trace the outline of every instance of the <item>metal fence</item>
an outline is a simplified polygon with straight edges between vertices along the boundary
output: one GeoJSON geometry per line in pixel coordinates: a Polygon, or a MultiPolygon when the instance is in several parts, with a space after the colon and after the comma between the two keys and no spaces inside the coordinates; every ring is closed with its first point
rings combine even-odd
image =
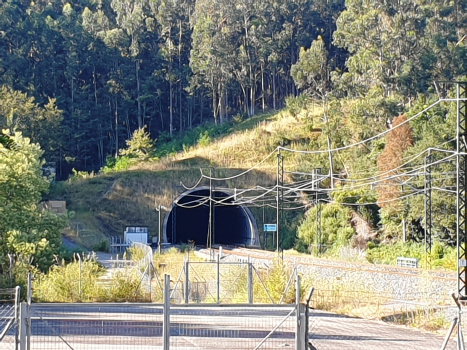
{"type": "MultiPolygon", "coordinates": [[[[21,327],[20,338],[21,350],[101,349],[105,350],[132,349],[218,349],[222,347],[229,349],[276,349],[282,346],[290,347],[296,350],[306,350],[306,332],[305,309],[303,305],[298,303],[286,305],[242,304],[187,304],[177,305],[171,304],[170,296],[175,283],[170,281],[170,276],[164,275],[164,304],[142,303],[128,303],[124,304],[112,303],[42,303],[21,304],[21,327]]],[[[300,278],[296,282],[296,290],[300,291],[300,278]]],[[[295,299],[300,300],[300,295],[298,291],[295,299]]]]}
{"type": "Polygon", "coordinates": [[[397,300],[373,293],[353,291],[340,292],[335,290],[317,289],[313,295],[309,320],[309,339],[315,349],[324,350],[338,349],[349,350],[405,349],[418,350],[435,350],[445,349],[458,350],[463,348],[457,346],[457,335],[454,331],[447,337],[449,323],[457,316],[457,308],[437,305],[435,300],[425,303],[416,303],[403,300],[397,300]]]}
{"type": "MultiPolygon", "coordinates": [[[[214,261],[185,261],[184,266],[178,277],[171,295],[172,299],[177,303],[215,303],[219,304],[224,303],[276,303],[280,300],[274,300],[262,279],[261,274],[251,261],[223,262],[219,257],[214,261]]],[[[293,292],[289,285],[284,291],[283,295],[293,292]]],[[[291,280],[295,277],[295,273],[291,273],[291,280]]]]}
{"type": "Polygon", "coordinates": [[[0,289],[0,349],[9,350],[17,350],[19,343],[19,307],[20,287],[5,289],[0,289]]]}

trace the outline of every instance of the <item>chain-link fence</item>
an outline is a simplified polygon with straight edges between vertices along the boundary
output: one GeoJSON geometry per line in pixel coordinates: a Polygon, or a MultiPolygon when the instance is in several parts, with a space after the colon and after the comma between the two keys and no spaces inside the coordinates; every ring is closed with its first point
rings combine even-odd
{"type": "Polygon", "coordinates": [[[20,290],[18,286],[17,288],[4,289],[0,289],[0,349],[5,350],[15,350],[18,348],[19,314],[19,294],[20,290]]]}
{"type": "Polygon", "coordinates": [[[426,350],[430,349],[437,350],[442,349],[444,340],[448,339],[445,345],[445,349],[457,350],[457,329],[447,338],[449,326],[452,321],[457,315],[457,308],[439,305],[436,304],[436,299],[429,300],[425,303],[396,300],[383,295],[361,291],[346,291],[319,289],[313,293],[309,323],[309,339],[315,349],[322,350],[341,349],[345,350],[402,349],[426,350]]]}
{"type": "Polygon", "coordinates": [[[141,304],[131,303],[125,304],[103,303],[88,304],[66,303],[62,304],[32,304],[30,308],[31,329],[30,350],[46,350],[84,349],[88,350],[97,349],[101,350],[136,349],[161,349],[162,343],[163,307],[159,304],[141,304]]]}
{"type": "MultiPolygon", "coordinates": [[[[84,304],[71,303],[63,304],[24,304],[21,339],[22,349],[113,349],[182,349],[191,348],[211,350],[219,349],[220,344],[228,349],[276,349],[283,346],[289,346],[297,350],[305,350],[306,326],[304,306],[298,303],[285,305],[234,304],[207,304],[203,305],[195,304],[171,305],[171,293],[173,285],[168,274],[164,276],[164,304],[137,303],[127,304],[106,303],[84,304]]],[[[296,300],[300,300],[300,278],[296,280],[296,300]]]]}
{"type": "Polygon", "coordinates": [[[224,307],[197,306],[192,304],[188,305],[171,307],[170,342],[170,349],[209,349],[216,350],[220,348],[240,350],[245,349],[278,349],[282,347],[288,347],[295,349],[295,340],[297,332],[297,315],[295,305],[268,306],[262,305],[240,305],[224,307]]]}
{"type": "Polygon", "coordinates": [[[218,257],[215,261],[190,261],[186,260],[183,267],[178,276],[171,294],[172,300],[176,303],[215,303],[219,304],[232,303],[264,303],[279,304],[283,302],[287,303],[295,300],[295,294],[293,285],[296,275],[296,270],[287,271],[288,282],[283,290],[278,291],[278,286],[274,286],[274,292],[270,291],[266,282],[269,271],[258,267],[248,259],[244,261],[221,261],[218,257]]]}
{"type": "MultiPolygon", "coordinates": [[[[31,324],[30,350],[101,349],[117,350],[122,349],[163,349],[163,339],[164,307],[160,304],[73,304],[32,304],[30,310],[31,324]]],[[[263,305],[251,306],[240,305],[225,307],[200,306],[192,304],[187,306],[170,306],[170,349],[209,349],[216,350],[221,347],[227,349],[276,349],[282,347],[295,347],[297,317],[295,305],[267,306],[263,305]]]]}

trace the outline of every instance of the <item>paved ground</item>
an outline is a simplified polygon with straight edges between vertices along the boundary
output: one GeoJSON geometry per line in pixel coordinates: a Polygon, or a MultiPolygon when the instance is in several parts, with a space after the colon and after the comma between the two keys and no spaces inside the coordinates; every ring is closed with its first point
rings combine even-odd
{"type": "MultiPolygon", "coordinates": [[[[125,309],[113,312],[105,306],[96,311],[92,305],[83,304],[76,308],[66,309],[66,305],[57,305],[57,312],[50,314],[41,314],[41,326],[33,326],[33,339],[31,349],[81,349],[85,350],[160,349],[162,344],[162,309],[155,306],[129,306],[125,309]]],[[[314,347],[319,350],[335,349],[352,350],[407,349],[412,350],[439,350],[443,341],[443,336],[436,335],[374,321],[343,316],[320,311],[313,311],[310,321],[310,339],[314,347]]],[[[284,315],[252,314],[243,309],[240,314],[219,316],[211,307],[209,312],[199,313],[181,314],[174,311],[171,317],[171,349],[227,349],[255,349],[259,344],[280,321],[284,315]]],[[[272,337],[257,349],[285,349],[294,347],[294,323],[282,325],[272,337]]],[[[115,266],[116,256],[105,253],[98,253],[98,260],[110,269],[115,266]]],[[[451,340],[446,349],[455,350],[457,345],[451,340]]],[[[71,248],[73,242],[65,243],[71,248]]]]}
{"type": "MultiPolygon", "coordinates": [[[[31,349],[72,349],[81,350],[160,349],[162,344],[162,309],[160,305],[151,304],[55,304],[48,306],[35,304],[32,334],[31,349]]],[[[234,350],[255,349],[270,332],[284,320],[290,309],[238,307],[234,308],[220,307],[202,307],[195,305],[184,307],[174,305],[171,311],[171,349],[198,349],[215,350],[219,349],[234,350]]],[[[440,350],[444,337],[368,320],[347,317],[320,311],[313,311],[310,321],[310,340],[317,350],[337,349],[364,350],[406,349],[415,350],[440,350]]],[[[257,349],[271,349],[294,348],[295,326],[295,318],[290,317],[257,349]]],[[[448,349],[456,350],[455,342],[450,342],[448,349]]]]}
{"type": "MultiPolygon", "coordinates": [[[[443,336],[436,335],[402,327],[387,324],[383,322],[367,320],[359,318],[347,317],[330,313],[314,310],[310,319],[310,336],[312,344],[319,350],[335,349],[356,350],[399,349],[403,350],[407,349],[416,350],[439,350],[443,342],[443,336]]],[[[456,350],[456,346],[454,341],[450,341],[447,348],[448,349],[456,350]]]]}

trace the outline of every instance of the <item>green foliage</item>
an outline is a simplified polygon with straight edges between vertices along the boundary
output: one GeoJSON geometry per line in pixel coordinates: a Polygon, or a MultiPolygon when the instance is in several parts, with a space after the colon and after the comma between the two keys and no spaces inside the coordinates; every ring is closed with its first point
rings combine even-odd
{"type": "Polygon", "coordinates": [[[309,252],[315,252],[318,247],[320,252],[324,252],[328,248],[336,249],[348,245],[349,241],[355,233],[354,229],[350,226],[351,210],[338,204],[323,204],[321,203],[311,208],[307,213],[305,218],[298,229],[298,234],[299,246],[303,251],[303,247],[308,247],[309,252]],[[321,227],[319,231],[317,224],[317,216],[320,212],[321,218],[321,227]]]}
{"type": "Polygon", "coordinates": [[[296,85],[302,89],[323,98],[328,87],[330,71],[330,67],[328,63],[328,53],[325,42],[320,35],[317,40],[313,41],[310,49],[306,50],[302,47],[299,54],[299,59],[296,64],[291,66],[291,75],[293,78],[296,85]]]}
{"type": "Polygon", "coordinates": [[[99,277],[103,276],[105,271],[95,260],[90,257],[82,257],[82,262],[75,260],[71,263],[52,266],[49,272],[38,277],[34,284],[34,297],[37,301],[48,302],[74,302],[78,301],[85,302],[91,302],[98,301],[104,292],[103,286],[98,283],[99,277]]]}
{"type": "MultiPolygon", "coordinates": [[[[378,245],[371,243],[370,244],[367,251],[367,260],[372,263],[396,265],[398,257],[415,258],[419,260],[419,266],[426,267],[425,245],[421,243],[407,242],[400,241],[392,244],[378,245]]],[[[446,246],[439,242],[434,242],[431,253],[428,257],[431,262],[431,266],[453,270],[457,268],[455,263],[457,251],[455,248],[446,246]]]]}
{"type": "Polygon", "coordinates": [[[98,243],[93,246],[92,249],[93,251],[108,252],[110,251],[110,247],[108,239],[103,239],[105,240],[102,240],[98,243]]]}
{"type": "MultiPolygon", "coordinates": [[[[34,143],[39,143],[45,154],[51,160],[55,160],[57,156],[57,148],[63,135],[60,132],[60,125],[63,119],[63,111],[56,106],[56,99],[48,99],[48,101],[43,107],[36,103],[35,98],[19,91],[16,91],[4,85],[0,87],[0,129],[8,130],[11,134],[17,131],[20,132],[34,143]]],[[[3,135],[1,138],[6,139],[3,135]]]]}
{"type": "Polygon", "coordinates": [[[127,268],[122,271],[118,271],[113,275],[111,280],[110,287],[106,289],[102,299],[105,301],[132,302],[143,301],[147,301],[148,297],[141,287],[141,274],[135,269],[127,268]]]}
{"type": "Polygon", "coordinates": [[[0,143],[3,147],[7,149],[11,149],[14,145],[14,143],[10,137],[6,134],[0,134],[0,143]]]}
{"type": "Polygon", "coordinates": [[[130,158],[135,158],[139,161],[146,161],[150,159],[154,154],[156,149],[155,146],[155,141],[151,139],[150,134],[144,130],[145,128],[141,128],[134,131],[130,140],[127,140],[126,143],[128,148],[124,149],[119,152],[122,156],[126,156],[130,158]]]}
{"type": "Polygon", "coordinates": [[[38,144],[31,144],[28,138],[23,138],[20,132],[11,137],[16,146],[8,150],[0,144],[0,274],[6,274],[9,269],[9,261],[8,254],[12,254],[15,258],[16,264],[23,266],[33,266],[43,271],[47,270],[52,263],[54,254],[59,252],[61,245],[60,231],[66,224],[67,218],[63,216],[58,216],[41,208],[39,204],[42,193],[48,191],[49,183],[42,175],[41,167],[43,163],[40,158],[43,153],[38,144]]]}
{"type": "Polygon", "coordinates": [[[203,147],[207,146],[211,143],[211,139],[209,135],[209,131],[207,130],[200,134],[200,137],[198,141],[198,144],[203,147]]]}
{"type": "Polygon", "coordinates": [[[347,0],[345,9],[336,21],[337,29],[334,33],[334,44],[349,51],[350,56],[346,63],[346,71],[341,75],[334,75],[335,84],[340,85],[345,94],[364,95],[374,86],[384,87],[384,95],[390,95],[395,92],[412,97],[421,92],[426,92],[433,81],[448,80],[465,73],[465,60],[461,64],[458,60],[459,54],[465,54],[465,45],[457,45],[459,38],[456,32],[456,15],[451,3],[440,0],[428,1],[420,3],[410,2],[399,2],[347,0]],[[393,35],[387,35],[389,27],[393,35]]]}
{"type": "Polygon", "coordinates": [[[130,268],[117,271],[107,278],[111,279],[104,284],[102,280],[107,271],[91,256],[85,256],[81,257],[82,263],[78,258],[67,264],[63,262],[59,265],[53,265],[48,273],[39,275],[34,284],[34,296],[35,300],[45,302],[111,302],[131,302],[148,300],[148,295],[140,288],[141,280],[141,275],[137,270],[130,268]]]}
{"type": "Polygon", "coordinates": [[[137,261],[138,261],[142,260],[145,256],[145,251],[142,249],[138,247],[131,247],[127,249],[127,257],[132,260],[137,261]]]}
{"type": "Polygon", "coordinates": [[[106,164],[101,170],[102,173],[107,174],[114,172],[121,172],[129,169],[133,164],[133,162],[131,158],[127,156],[121,156],[116,159],[112,156],[108,156],[106,164]]]}

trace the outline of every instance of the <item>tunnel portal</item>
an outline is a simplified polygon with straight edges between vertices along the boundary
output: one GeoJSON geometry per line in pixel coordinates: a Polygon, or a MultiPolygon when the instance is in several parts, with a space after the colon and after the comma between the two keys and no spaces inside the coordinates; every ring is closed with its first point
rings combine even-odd
{"type": "MultiPolygon", "coordinates": [[[[179,196],[174,202],[171,209],[164,222],[164,235],[169,243],[175,244],[186,243],[190,241],[194,241],[196,245],[200,245],[209,246],[208,241],[210,209],[209,201],[210,195],[210,191],[209,187],[202,186],[188,191],[179,196]]],[[[213,225],[212,244],[238,245],[242,245],[250,247],[259,247],[260,245],[258,229],[255,218],[249,208],[243,205],[234,205],[234,193],[226,190],[212,190],[212,196],[213,200],[212,207],[212,217],[213,225]],[[214,203],[221,201],[226,204],[214,203]]]]}

